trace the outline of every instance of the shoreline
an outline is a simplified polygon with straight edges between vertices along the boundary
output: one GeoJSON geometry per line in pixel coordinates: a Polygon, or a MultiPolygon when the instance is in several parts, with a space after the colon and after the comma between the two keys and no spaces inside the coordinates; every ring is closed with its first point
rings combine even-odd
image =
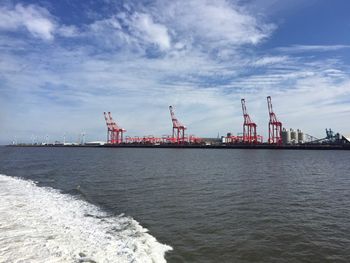
{"type": "Polygon", "coordinates": [[[238,144],[232,144],[208,145],[204,145],[194,144],[186,145],[164,144],[157,145],[147,144],[119,144],[115,145],[109,144],[103,145],[5,145],[5,147],[20,147],[53,148],[148,148],[187,149],[262,149],[285,150],[350,150],[350,144],[318,144],[316,145],[312,144],[290,145],[280,145],[260,144],[256,145],[238,144]]]}

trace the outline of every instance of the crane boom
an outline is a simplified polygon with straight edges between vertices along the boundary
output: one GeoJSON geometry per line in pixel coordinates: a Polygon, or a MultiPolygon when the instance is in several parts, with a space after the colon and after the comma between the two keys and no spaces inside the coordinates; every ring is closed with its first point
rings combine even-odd
{"type": "Polygon", "coordinates": [[[282,123],[279,121],[278,120],[273,110],[271,98],[272,97],[268,96],[267,99],[269,115],[269,137],[268,142],[271,144],[282,144],[282,123]]]}
{"type": "Polygon", "coordinates": [[[246,143],[257,143],[258,140],[257,135],[256,129],[257,125],[251,119],[248,113],[247,114],[247,109],[245,103],[245,99],[241,99],[242,110],[243,114],[244,121],[243,126],[243,142],[246,143]]]}
{"type": "Polygon", "coordinates": [[[105,111],[104,113],[104,117],[106,122],[107,130],[107,143],[116,144],[122,143],[123,141],[123,133],[127,131],[126,130],[119,127],[113,119],[111,113],[111,112],[106,113],[105,111]]]}
{"type": "Polygon", "coordinates": [[[185,142],[185,130],[187,129],[184,125],[179,122],[175,115],[173,108],[173,106],[169,106],[169,109],[173,126],[172,131],[172,139],[175,143],[180,144],[185,142]]]}

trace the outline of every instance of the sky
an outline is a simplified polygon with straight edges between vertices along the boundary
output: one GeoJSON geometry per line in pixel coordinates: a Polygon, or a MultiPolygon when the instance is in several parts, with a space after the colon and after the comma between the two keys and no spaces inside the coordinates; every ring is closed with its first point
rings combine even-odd
{"type": "Polygon", "coordinates": [[[173,105],[178,119],[187,126],[187,133],[202,137],[215,137],[231,132],[235,134],[242,132],[243,119],[240,100],[245,97],[248,113],[258,126],[258,133],[266,139],[268,124],[266,96],[271,96],[275,113],[285,128],[301,129],[306,133],[319,138],[325,137],[325,128],[330,128],[342,134],[350,134],[350,2],[346,0],[301,0],[289,1],[267,0],[140,0],[136,1],[108,0],[91,1],[63,0],[58,1],[36,0],[16,1],[0,0],[0,144],[7,144],[13,141],[24,142],[54,140],[62,141],[65,133],[67,140],[76,141],[81,132],[85,132],[87,141],[106,140],[106,128],[102,112],[110,110],[119,126],[127,130],[126,135],[134,136],[171,134],[172,127],[168,106],[173,105]]]}

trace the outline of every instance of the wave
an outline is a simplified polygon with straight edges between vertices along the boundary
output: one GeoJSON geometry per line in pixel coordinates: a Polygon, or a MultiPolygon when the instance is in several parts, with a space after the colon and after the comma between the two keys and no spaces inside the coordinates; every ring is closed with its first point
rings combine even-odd
{"type": "Polygon", "coordinates": [[[69,195],[63,194],[56,190],[46,187],[39,187],[32,181],[15,178],[0,174],[0,262],[114,262],[160,262],[165,262],[165,252],[172,250],[170,246],[159,243],[152,235],[135,220],[124,215],[116,216],[109,215],[93,205],[69,195]]]}

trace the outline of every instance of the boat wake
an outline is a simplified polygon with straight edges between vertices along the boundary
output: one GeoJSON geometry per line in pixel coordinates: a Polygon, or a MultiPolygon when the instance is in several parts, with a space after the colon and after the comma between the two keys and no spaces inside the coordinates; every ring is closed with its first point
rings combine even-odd
{"type": "Polygon", "coordinates": [[[166,252],[173,249],[171,247],[160,243],[143,228],[138,222],[131,218],[123,215],[117,216],[111,216],[91,204],[47,187],[38,187],[34,182],[2,175],[0,176],[0,262],[137,262],[166,262],[164,257],[166,252]]]}

